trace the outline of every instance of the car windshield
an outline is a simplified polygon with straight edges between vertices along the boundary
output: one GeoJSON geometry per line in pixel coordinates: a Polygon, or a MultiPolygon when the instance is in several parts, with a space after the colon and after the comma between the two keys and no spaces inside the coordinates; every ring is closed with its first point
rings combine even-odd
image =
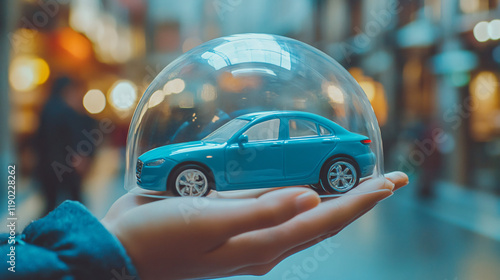
{"type": "Polygon", "coordinates": [[[228,141],[234,134],[249,122],[248,120],[238,119],[234,119],[224,125],[213,132],[206,137],[202,139],[203,141],[221,143],[228,141]]]}

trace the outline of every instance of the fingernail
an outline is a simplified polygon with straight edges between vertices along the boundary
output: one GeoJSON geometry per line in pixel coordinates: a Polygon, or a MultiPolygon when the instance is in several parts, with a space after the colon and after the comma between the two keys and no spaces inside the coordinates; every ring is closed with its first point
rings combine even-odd
{"type": "Polygon", "coordinates": [[[296,206],[298,213],[304,212],[311,209],[315,207],[319,204],[320,200],[320,199],[317,193],[310,191],[308,191],[296,197],[296,206]]]}
{"type": "Polygon", "coordinates": [[[385,183],[384,188],[388,189],[389,190],[393,191],[395,187],[395,184],[388,180],[385,180],[385,183]]]}

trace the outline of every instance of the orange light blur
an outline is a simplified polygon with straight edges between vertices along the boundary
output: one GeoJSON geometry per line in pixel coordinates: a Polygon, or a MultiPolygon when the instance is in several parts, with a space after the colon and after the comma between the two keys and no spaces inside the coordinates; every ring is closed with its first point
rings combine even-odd
{"type": "Polygon", "coordinates": [[[57,36],[57,40],[61,47],[74,57],[80,60],[85,60],[89,59],[92,53],[92,47],[88,39],[84,36],[70,28],[64,28],[59,32],[57,36]]]}
{"type": "Polygon", "coordinates": [[[386,96],[384,87],[380,82],[374,81],[372,77],[365,76],[362,69],[356,67],[352,67],[349,71],[354,78],[359,84],[363,90],[366,95],[372,106],[380,126],[383,126],[387,122],[388,114],[388,108],[386,96]]]}

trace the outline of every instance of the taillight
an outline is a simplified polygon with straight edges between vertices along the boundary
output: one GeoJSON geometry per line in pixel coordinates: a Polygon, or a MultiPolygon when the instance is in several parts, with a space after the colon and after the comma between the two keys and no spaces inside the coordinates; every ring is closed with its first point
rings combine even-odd
{"type": "Polygon", "coordinates": [[[367,145],[371,143],[372,141],[369,139],[365,139],[360,141],[362,142],[360,143],[367,145]]]}

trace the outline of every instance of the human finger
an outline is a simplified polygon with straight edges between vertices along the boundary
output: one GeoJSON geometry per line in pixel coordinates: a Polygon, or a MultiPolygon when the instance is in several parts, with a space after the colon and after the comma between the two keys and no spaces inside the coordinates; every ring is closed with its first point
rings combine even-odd
{"type": "Polygon", "coordinates": [[[195,218],[200,223],[208,222],[212,224],[212,229],[213,234],[224,242],[231,237],[247,232],[270,227],[281,224],[286,221],[301,213],[317,206],[320,202],[319,195],[310,189],[293,187],[291,188],[285,188],[266,193],[255,199],[233,199],[223,200],[215,199],[209,202],[212,204],[202,211],[203,214],[195,218]],[[217,221],[213,222],[214,217],[217,221]],[[213,228],[214,224],[217,228],[213,228]]]}
{"type": "Polygon", "coordinates": [[[407,175],[405,173],[398,171],[394,171],[396,172],[393,172],[385,174],[385,178],[389,180],[393,183],[395,184],[394,190],[397,190],[404,186],[405,186],[409,183],[409,179],[407,175]]]}
{"type": "MultiPolygon", "coordinates": [[[[385,180],[379,180],[374,180],[368,181],[358,187],[359,195],[348,195],[330,201],[324,202],[309,211],[303,213],[276,227],[249,232],[233,238],[224,245],[230,251],[232,247],[247,252],[246,254],[232,258],[236,265],[252,264],[266,263],[294,247],[308,242],[313,239],[344,227],[348,224],[371,208],[379,201],[391,195],[393,184],[385,180]]],[[[219,250],[220,254],[224,254],[224,250],[219,250]]]]}

